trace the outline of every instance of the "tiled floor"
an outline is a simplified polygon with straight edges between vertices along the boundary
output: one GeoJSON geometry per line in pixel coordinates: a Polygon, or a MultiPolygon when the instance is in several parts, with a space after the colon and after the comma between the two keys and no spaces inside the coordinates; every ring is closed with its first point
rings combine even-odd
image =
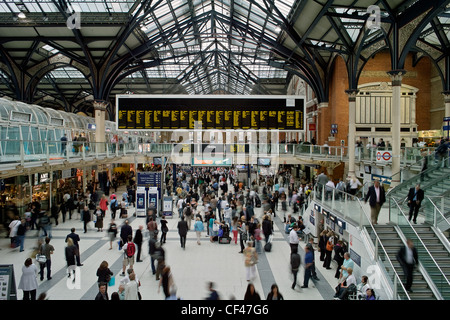
{"type": "MultiPolygon", "coordinates": [[[[116,285],[107,289],[110,294],[117,289],[120,281],[123,255],[118,249],[117,241],[113,245],[113,250],[109,250],[109,243],[106,232],[97,232],[92,223],[87,233],[83,233],[83,227],[76,214],[72,219],[53,227],[53,237],[50,243],[56,248],[52,258],[52,280],[39,281],[38,295],[45,291],[49,300],[93,300],[98,291],[96,271],[102,261],[106,260],[115,275],[116,285]],[[84,265],[79,268],[79,285],[74,285],[68,280],[64,255],[65,237],[74,226],[81,239],[80,243],[81,261],[84,265]]],[[[213,281],[222,299],[243,299],[247,286],[243,257],[239,252],[239,244],[225,244],[211,243],[204,232],[201,245],[197,245],[194,231],[188,233],[186,249],[181,249],[176,226],[178,221],[177,216],[168,219],[169,231],[167,235],[167,243],[163,245],[166,251],[167,263],[171,268],[177,289],[177,295],[185,300],[202,300],[208,295],[207,282],[213,281]]],[[[331,300],[337,280],[333,278],[335,270],[324,270],[316,252],[317,269],[320,281],[310,283],[309,288],[301,289],[299,285],[295,290],[291,289],[292,279],[289,262],[290,250],[281,220],[275,217],[275,232],[272,251],[261,255],[256,278],[253,282],[258,293],[265,299],[272,283],[275,282],[286,300],[331,300]]],[[[18,284],[22,273],[21,269],[26,258],[30,256],[37,242],[36,231],[29,231],[25,241],[25,251],[20,253],[18,249],[9,249],[9,240],[3,236],[0,240],[0,264],[14,264],[16,285],[18,284]]],[[[162,289],[158,294],[158,282],[152,274],[148,252],[147,238],[143,246],[142,262],[134,265],[135,272],[141,283],[140,291],[144,300],[164,300],[162,289]]],[[[130,223],[134,231],[145,222],[145,218],[131,217],[130,223]]],[[[303,267],[298,275],[298,284],[303,285],[303,267]]],[[[108,211],[104,223],[105,231],[110,222],[110,215],[108,211]]],[[[303,259],[305,242],[300,242],[300,252],[303,259]]],[[[263,209],[255,208],[255,214],[260,217],[263,209]]],[[[18,290],[18,299],[22,299],[22,290],[18,290]]],[[[119,218],[116,222],[120,225],[124,220],[119,218]]],[[[128,212],[132,217],[133,207],[128,212]]]]}

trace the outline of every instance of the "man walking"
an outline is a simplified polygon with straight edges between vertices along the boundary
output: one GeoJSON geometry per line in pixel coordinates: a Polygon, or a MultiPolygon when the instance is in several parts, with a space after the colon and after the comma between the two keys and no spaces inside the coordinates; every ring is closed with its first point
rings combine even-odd
{"type": "Polygon", "coordinates": [[[366,204],[368,199],[371,210],[371,216],[372,224],[377,224],[379,213],[383,204],[386,201],[384,188],[380,187],[380,182],[376,179],[373,186],[369,187],[368,191],[365,197],[365,202],[366,204]]]}
{"type": "Polygon", "coordinates": [[[308,288],[309,279],[312,277],[312,267],[314,264],[314,258],[312,252],[310,251],[308,246],[306,246],[305,249],[305,266],[304,283],[302,287],[300,288],[308,288]]]}
{"type": "Polygon", "coordinates": [[[76,252],[76,258],[77,266],[82,266],[84,265],[80,263],[80,254],[79,243],[80,239],[79,235],[75,233],[75,228],[71,228],[71,233],[66,236],[65,242],[67,243],[67,242],[69,238],[72,239],[73,243],[77,249],[76,252]]]}
{"type": "Polygon", "coordinates": [[[181,248],[185,249],[186,239],[188,229],[189,231],[188,225],[183,216],[179,222],[178,223],[178,227],[177,225],[179,235],[180,237],[181,248]]]}
{"type": "Polygon", "coordinates": [[[294,281],[293,279],[292,289],[295,289],[295,287],[297,284],[297,276],[300,266],[301,262],[301,258],[297,251],[293,250],[292,252],[291,250],[291,258],[290,262],[291,266],[291,270],[293,275],[294,281]]]}
{"type": "Polygon", "coordinates": [[[295,251],[296,252],[298,252],[298,248],[299,240],[298,233],[297,235],[298,226],[295,224],[289,234],[289,241],[291,249],[291,253],[295,251]]]}
{"type": "Polygon", "coordinates": [[[418,257],[417,250],[414,245],[411,239],[407,239],[406,245],[401,248],[397,254],[397,259],[401,265],[403,269],[406,280],[405,288],[408,292],[412,293],[411,287],[413,282],[413,272],[414,268],[418,263],[418,257]]]}
{"type": "Polygon", "coordinates": [[[409,212],[409,220],[410,222],[414,214],[413,222],[416,224],[417,223],[416,219],[417,219],[418,212],[421,206],[421,202],[423,201],[424,197],[424,191],[420,188],[420,184],[416,184],[415,188],[410,188],[408,195],[408,205],[410,209],[409,212]]]}

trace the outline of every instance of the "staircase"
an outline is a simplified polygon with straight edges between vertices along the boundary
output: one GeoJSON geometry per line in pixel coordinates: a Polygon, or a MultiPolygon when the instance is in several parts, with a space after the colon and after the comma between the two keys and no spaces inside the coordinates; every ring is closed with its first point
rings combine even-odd
{"type": "MultiPolygon", "coordinates": [[[[405,276],[402,268],[396,257],[397,253],[404,244],[394,225],[375,225],[374,227],[383,247],[384,247],[388,257],[391,261],[396,273],[399,275],[401,280],[405,281],[405,276]]],[[[411,300],[436,300],[436,297],[424,277],[420,272],[416,271],[415,270],[413,278],[412,293],[408,293],[411,300]]],[[[400,290],[397,291],[401,299],[407,299],[406,295],[400,290]]],[[[389,275],[393,276],[392,272],[386,270],[389,275]]],[[[382,257],[382,260],[386,261],[386,257],[382,257]]],[[[389,265],[386,262],[385,265],[389,265]]]]}
{"type": "Polygon", "coordinates": [[[393,189],[388,193],[387,197],[393,197],[400,202],[407,197],[410,188],[414,188],[417,183],[420,183],[421,187],[425,192],[425,195],[430,196],[438,196],[442,195],[450,190],[450,168],[431,168],[423,173],[423,179],[421,179],[421,173],[412,178],[404,182],[393,189]]]}
{"type": "Polygon", "coordinates": [[[448,283],[444,278],[441,272],[441,269],[447,279],[450,279],[450,253],[445,245],[444,246],[439,238],[431,227],[427,225],[413,225],[414,231],[409,227],[399,226],[406,238],[411,238],[415,243],[418,241],[416,233],[417,233],[428,251],[427,253],[425,249],[421,244],[416,246],[418,252],[419,260],[438,289],[441,293],[442,297],[446,300],[450,300],[450,287],[448,283]],[[429,252],[435,261],[433,261],[428,253],[429,252]]]}

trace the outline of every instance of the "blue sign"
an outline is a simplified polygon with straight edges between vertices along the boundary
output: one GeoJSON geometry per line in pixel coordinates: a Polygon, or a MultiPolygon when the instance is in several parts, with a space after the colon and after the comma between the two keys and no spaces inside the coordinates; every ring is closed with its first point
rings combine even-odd
{"type": "Polygon", "coordinates": [[[443,120],[445,122],[449,122],[450,121],[450,117],[444,117],[443,120]]]}
{"type": "Polygon", "coordinates": [[[443,126],[443,130],[445,131],[449,131],[450,130],[450,126],[443,126]]]}
{"type": "Polygon", "coordinates": [[[384,176],[373,174],[372,175],[372,180],[377,180],[384,184],[388,184],[390,185],[392,180],[392,179],[393,178],[384,176]]]}
{"type": "Polygon", "coordinates": [[[161,173],[159,172],[138,172],[137,175],[137,185],[139,186],[160,187],[161,187],[161,173]]]}
{"type": "Polygon", "coordinates": [[[137,193],[136,196],[137,197],[136,202],[136,209],[141,209],[145,211],[146,206],[145,205],[145,193],[137,193]]]}
{"type": "Polygon", "coordinates": [[[360,268],[361,266],[361,256],[351,249],[350,250],[350,257],[360,268]]]}

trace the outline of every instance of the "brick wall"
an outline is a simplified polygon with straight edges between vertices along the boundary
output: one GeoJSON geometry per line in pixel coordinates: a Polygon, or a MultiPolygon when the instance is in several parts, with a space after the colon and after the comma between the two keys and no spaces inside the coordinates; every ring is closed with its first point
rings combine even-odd
{"type": "MultiPolygon", "coordinates": [[[[322,144],[327,141],[330,134],[331,124],[335,123],[338,124],[338,133],[335,137],[335,142],[327,142],[331,145],[340,145],[340,140],[344,140],[347,146],[348,128],[348,97],[345,92],[348,88],[348,79],[347,72],[344,60],[339,56],[335,61],[332,70],[329,97],[329,103],[328,107],[321,110],[318,127],[319,133],[318,143],[322,144]]],[[[431,106],[432,84],[431,80],[432,76],[431,71],[434,67],[428,58],[422,58],[416,66],[412,65],[413,60],[410,54],[406,60],[404,68],[407,72],[401,83],[418,88],[416,103],[416,122],[418,125],[418,130],[427,130],[431,129],[431,106]]],[[[362,72],[359,80],[359,84],[375,82],[390,82],[391,80],[386,72],[391,70],[390,59],[390,55],[386,51],[378,54],[367,62],[362,72]]],[[[433,95],[436,95],[435,90],[442,91],[442,86],[439,88],[433,87],[433,95]]]]}

